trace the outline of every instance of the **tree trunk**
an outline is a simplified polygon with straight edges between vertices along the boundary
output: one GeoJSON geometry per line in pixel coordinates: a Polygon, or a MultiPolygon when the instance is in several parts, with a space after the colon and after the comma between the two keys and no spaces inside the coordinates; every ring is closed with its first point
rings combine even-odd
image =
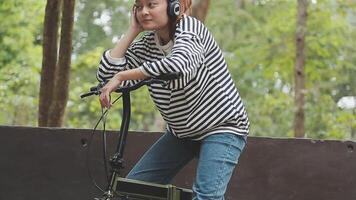
{"type": "Polygon", "coordinates": [[[60,4],[61,0],[48,0],[47,3],[45,13],[44,26],[43,41],[42,66],[40,86],[39,104],[38,125],[41,126],[47,126],[50,106],[52,101],[52,97],[55,77],[55,72],[57,61],[58,37],[59,16],[60,12],[60,4]]]}
{"type": "Polygon", "coordinates": [[[304,115],[304,106],[305,84],[304,66],[305,64],[305,38],[307,26],[306,27],[307,15],[307,0],[298,0],[298,11],[297,15],[296,34],[296,52],[295,75],[295,102],[296,108],[294,122],[294,131],[295,137],[301,138],[305,136],[305,132],[304,123],[305,120],[304,115]]]}
{"type": "Polygon", "coordinates": [[[211,0],[195,0],[193,1],[192,12],[192,16],[198,19],[203,22],[205,21],[208,12],[210,1],[211,0]]]}
{"type": "Polygon", "coordinates": [[[55,84],[53,98],[50,109],[50,113],[48,122],[48,126],[54,127],[58,127],[62,126],[65,112],[66,105],[68,100],[68,94],[70,70],[71,61],[72,45],[72,38],[73,30],[74,16],[75,0],[63,0],[63,7],[61,23],[61,37],[60,44],[58,65],[55,78],[55,84]]]}

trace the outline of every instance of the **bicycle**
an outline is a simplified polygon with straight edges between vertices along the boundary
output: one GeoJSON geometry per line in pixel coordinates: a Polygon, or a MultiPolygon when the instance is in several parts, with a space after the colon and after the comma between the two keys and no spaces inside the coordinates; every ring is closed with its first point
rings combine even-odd
{"type": "MultiPolygon", "coordinates": [[[[181,74],[166,74],[156,78],[152,78],[140,81],[136,84],[129,86],[120,87],[115,92],[122,94],[123,102],[123,114],[117,148],[115,154],[110,158],[111,173],[107,187],[102,197],[95,198],[95,200],[192,200],[192,190],[178,187],[170,184],[166,185],[128,179],[120,176],[120,172],[123,168],[123,155],[130,121],[131,111],[130,92],[131,92],[145,85],[149,85],[154,83],[158,83],[166,86],[168,81],[178,78],[181,74]]],[[[106,84],[100,84],[90,89],[90,92],[80,95],[83,98],[93,95],[100,95],[100,89],[106,84]]],[[[101,118],[103,117],[104,113],[101,118]]]]}

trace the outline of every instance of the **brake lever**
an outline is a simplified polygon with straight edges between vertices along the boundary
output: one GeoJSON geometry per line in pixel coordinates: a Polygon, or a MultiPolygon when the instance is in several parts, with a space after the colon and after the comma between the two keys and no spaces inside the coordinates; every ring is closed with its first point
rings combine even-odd
{"type": "Polygon", "coordinates": [[[93,95],[97,93],[95,92],[90,92],[80,95],[81,100],[82,99],[93,95]]]}
{"type": "Polygon", "coordinates": [[[81,98],[85,98],[89,96],[96,95],[100,95],[101,93],[100,89],[107,83],[105,82],[100,82],[98,85],[90,88],[90,92],[82,94],[83,95],[80,95],[81,98]]]}

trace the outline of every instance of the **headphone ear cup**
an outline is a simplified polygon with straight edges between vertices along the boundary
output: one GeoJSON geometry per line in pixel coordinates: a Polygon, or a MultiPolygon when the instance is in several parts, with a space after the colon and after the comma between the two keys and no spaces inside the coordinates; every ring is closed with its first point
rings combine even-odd
{"type": "Polygon", "coordinates": [[[179,0],[169,0],[169,6],[168,4],[169,14],[171,16],[179,16],[180,12],[180,5],[179,0]]]}

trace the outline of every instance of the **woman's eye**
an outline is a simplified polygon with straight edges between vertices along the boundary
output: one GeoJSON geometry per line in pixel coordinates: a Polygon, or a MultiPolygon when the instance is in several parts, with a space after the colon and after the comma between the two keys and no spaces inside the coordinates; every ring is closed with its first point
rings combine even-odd
{"type": "Polygon", "coordinates": [[[149,7],[151,7],[151,8],[156,6],[158,4],[154,2],[153,3],[149,3],[149,7]]]}
{"type": "Polygon", "coordinates": [[[142,10],[142,6],[140,5],[135,5],[136,9],[140,10],[141,8],[142,10]]]}

